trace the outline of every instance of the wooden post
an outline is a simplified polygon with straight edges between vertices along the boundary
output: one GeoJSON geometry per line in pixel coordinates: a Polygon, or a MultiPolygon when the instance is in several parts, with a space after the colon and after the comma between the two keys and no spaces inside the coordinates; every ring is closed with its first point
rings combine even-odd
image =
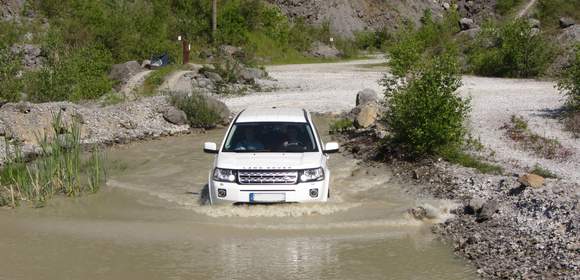
{"type": "Polygon", "coordinates": [[[190,53],[188,41],[183,38],[182,41],[183,59],[183,63],[184,65],[188,63],[189,63],[189,57],[190,53]]]}

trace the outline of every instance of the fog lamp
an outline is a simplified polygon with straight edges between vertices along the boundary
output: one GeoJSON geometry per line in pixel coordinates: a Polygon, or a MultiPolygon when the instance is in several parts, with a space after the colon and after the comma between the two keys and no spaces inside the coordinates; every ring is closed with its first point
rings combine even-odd
{"type": "Polygon", "coordinates": [[[222,198],[225,197],[226,197],[227,193],[226,189],[218,189],[218,193],[217,191],[218,197],[222,198]]]}
{"type": "Polygon", "coordinates": [[[314,198],[318,197],[318,189],[316,188],[311,189],[309,191],[310,197],[314,198]]]}

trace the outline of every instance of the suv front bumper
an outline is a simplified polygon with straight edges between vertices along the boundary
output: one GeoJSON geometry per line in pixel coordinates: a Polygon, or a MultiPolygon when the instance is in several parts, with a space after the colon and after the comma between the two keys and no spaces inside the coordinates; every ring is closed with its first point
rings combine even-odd
{"type": "Polygon", "coordinates": [[[328,195],[328,178],[322,181],[308,182],[304,183],[276,185],[268,184],[248,185],[210,180],[209,185],[209,189],[210,201],[212,205],[243,203],[275,203],[286,202],[290,203],[295,202],[323,202],[327,201],[328,195]],[[261,196],[267,196],[276,197],[277,199],[271,201],[256,199],[261,196]],[[314,189],[318,191],[316,196],[311,195],[314,189]],[[221,197],[217,194],[221,192],[221,197]],[[225,197],[223,195],[225,190],[225,197]]]}

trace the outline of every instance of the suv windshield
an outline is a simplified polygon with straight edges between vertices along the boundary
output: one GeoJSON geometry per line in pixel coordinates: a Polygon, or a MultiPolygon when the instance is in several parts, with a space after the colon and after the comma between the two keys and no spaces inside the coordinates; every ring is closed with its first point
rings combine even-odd
{"type": "Polygon", "coordinates": [[[223,151],[226,152],[314,152],[318,151],[316,143],[312,129],[308,123],[292,123],[277,122],[273,123],[240,123],[234,124],[227,137],[223,151]]]}

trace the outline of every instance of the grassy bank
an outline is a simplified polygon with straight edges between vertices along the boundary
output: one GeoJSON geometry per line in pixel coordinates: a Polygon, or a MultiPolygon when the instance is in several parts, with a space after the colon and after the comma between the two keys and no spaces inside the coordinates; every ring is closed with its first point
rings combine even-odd
{"type": "Polygon", "coordinates": [[[92,147],[88,153],[83,153],[80,140],[80,125],[76,120],[69,124],[63,123],[60,114],[54,116],[52,124],[54,139],[49,140],[46,134],[39,139],[41,150],[39,157],[31,162],[27,162],[17,144],[7,145],[7,154],[10,159],[0,172],[0,206],[8,206],[15,207],[23,203],[29,203],[36,207],[42,207],[44,203],[55,195],[78,196],[84,193],[92,193],[97,191],[104,183],[106,179],[106,172],[103,155],[97,146],[92,147]]]}

